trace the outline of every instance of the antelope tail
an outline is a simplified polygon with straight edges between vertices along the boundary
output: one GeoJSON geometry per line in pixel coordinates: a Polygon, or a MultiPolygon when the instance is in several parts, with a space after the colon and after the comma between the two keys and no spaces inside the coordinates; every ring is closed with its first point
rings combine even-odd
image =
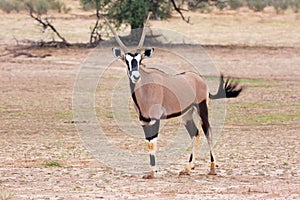
{"type": "Polygon", "coordinates": [[[233,80],[229,78],[224,83],[224,76],[222,75],[221,74],[219,86],[218,90],[216,94],[213,94],[209,93],[209,98],[213,100],[215,99],[228,98],[234,98],[238,96],[243,89],[240,85],[239,87],[239,82],[233,81],[233,80]]]}

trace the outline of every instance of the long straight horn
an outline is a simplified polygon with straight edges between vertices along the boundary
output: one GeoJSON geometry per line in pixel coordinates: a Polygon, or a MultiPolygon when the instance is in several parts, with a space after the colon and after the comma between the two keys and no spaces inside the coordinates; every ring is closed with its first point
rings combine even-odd
{"type": "Polygon", "coordinates": [[[106,23],[109,27],[115,38],[120,47],[125,53],[129,52],[128,48],[127,48],[121,40],[120,38],[112,26],[109,22],[107,18],[102,15],[101,15],[104,19],[106,23]]]}
{"type": "Polygon", "coordinates": [[[144,24],[143,28],[143,32],[142,32],[140,41],[137,48],[137,52],[140,52],[142,47],[143,47],[144,42],[146,33],[147,24],[151,15],[151,12],[149,12],[145,23],[144,24]]]}

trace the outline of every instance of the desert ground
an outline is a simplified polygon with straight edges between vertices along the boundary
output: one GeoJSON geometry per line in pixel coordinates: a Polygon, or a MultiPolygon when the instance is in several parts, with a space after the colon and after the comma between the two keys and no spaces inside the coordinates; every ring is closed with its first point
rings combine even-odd
{"type": "MultiPolygon", "coordinates": [[[[25,13],[0,14],[0,51],[0,177],[0,199],[238,199],[300,199],[300,56],[300,15],[288,11],[284,14],[277,15],[271,8],[262,13],[255,13],[246,9],[235,11],[214,12],[209,14],[189,13],[193,24],[186,24],[175,13],[173,18],[166,21],[150,21],[150,27],[163,27],[189,36],[201,44],[218,69],[228,76],[238,78],[245,89],[238,98],[227,100],[225,124],[222,135],[214,147],[218,165],[217,176],[207,176],[209,167],[208,156],[197,161],[196,168],[191,175],[178,177],[178,172],[184,167],[185,157],[174,160],[173,167],[160,168],[156,178],[149,180],[142,179],[141,175],[137,175],[115,170],[95,158],[86,148],[78,133],[73,117],[72,102],[74,86],[79,71],[86,59],[94,49],[73,47],[67,48],[24,48],[21,43],[28,39],[37,41],[51,39],[52,35],[48,32],[42,33],[39,26],[25,13]],[[7,50],[19,48],[34,55],[51,55],[44,58],[29,57],[25,55],[15,56],[7,50]]],[[[70,42],[87,42],[93,19],[89,17],[79,17],[71,13],[67,14],[53,15],[53,23],[70,42]]],[[[100,124],[104,124],[111,134],[120,131],[115,125],[112,115],[101,110],[101,102],[98,98],[96,109],[100,124]]],[[[126,147],[131,148],[136,141],[132,140],[126,147]]],[[[101,82],[104,86],[110,82],[101,82]]],[[[106,111],[111,113],[109,105],[106,111]]],[[[84,16],[90,14],[82,12],[84,16]]]]}

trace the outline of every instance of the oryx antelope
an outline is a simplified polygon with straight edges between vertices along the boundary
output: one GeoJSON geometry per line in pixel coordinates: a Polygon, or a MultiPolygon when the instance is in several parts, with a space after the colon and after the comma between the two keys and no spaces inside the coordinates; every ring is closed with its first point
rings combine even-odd
{"type": "Polygon", "coordinates": [[[140,41],[135,52],[131,52],[123,43],[111,25],[105,17],[104,18],[121,49],[117,48],[113,48],[113,55],[126,63],[129,82],[133,102],[141,124],[143,128],[150,156],[150,171],[142,178],[153,178],[155,174],[157,141],[161,119],[167,119],[175,117],[182,116],[183,122],[193,142],[193,147],[187,167],[179,175],[190,174],[190,170],[194,168],[194,163],[200,134],[196,125],[193,119],[193,112],[197,112],[201,119],[202,123],[202,129],[207,139],[210,149],[210,160],[211,162],[209,174],[213,175],[216,174],[216,168],[215,159],[212,150],[212,146],[210,134],[210,125],[208,115],[208,99],[229,98],[238,96],[243,89],[228,79],[224,84],[222,75],[220,79],[220,85],[217,94],[213,95],[209,93],[207,84],[201,76],[193,72],[186,72],[175,75],[169,75],[159,70],[146,67],[142,62],[144,58],[151,57],[154,51],[154,48],[146,48],[142,53],[142,47],[144,42],[146,25],[149,19],[149,14],[144,26],[140,41]]]}

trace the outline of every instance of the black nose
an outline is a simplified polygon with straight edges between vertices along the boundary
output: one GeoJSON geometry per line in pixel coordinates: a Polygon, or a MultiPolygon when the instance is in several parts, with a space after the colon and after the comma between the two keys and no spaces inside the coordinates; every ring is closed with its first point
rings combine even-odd
{"type": "Polygon", "coordinates": [[[133,75],[133,78],[137,80],[141,77],[139,76],[133,75]]]}

